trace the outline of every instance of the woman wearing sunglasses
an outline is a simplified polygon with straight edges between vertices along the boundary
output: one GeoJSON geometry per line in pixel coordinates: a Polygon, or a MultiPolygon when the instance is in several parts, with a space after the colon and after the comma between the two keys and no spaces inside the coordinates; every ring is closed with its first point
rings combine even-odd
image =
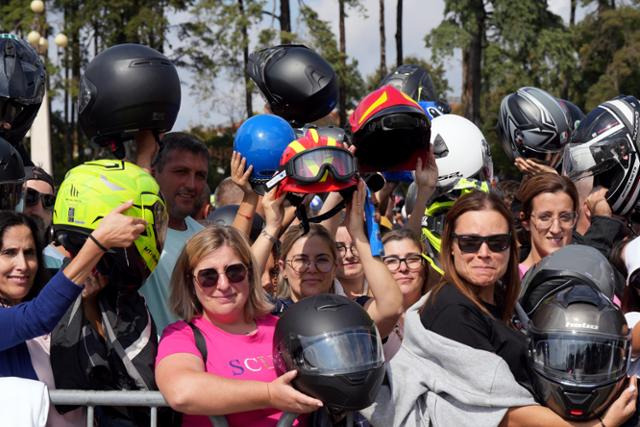
{"type": "Polygon", "coordinates": [[[522,204],[520,219],[522,226],[529,233],[530,253],[519,266],[520,278],[535,264],[538,263],[541,259],[572,242],[572,235],[578,218],[579,198],[576,187],[569,178],[552,173],[544,173],[531,177],[523,182],[518,192],[517,197],[522,204]]]}
{"type": "MultiPolygon", "coordinates": [[[[413,231],[407,228],[387,232],[382,239],[385,256],[381,259],[393,276],[400,289],[403,299],[403,311],[405,311],[415,303],[426,293],[428,285],[428,270],[422,255],[422,242],[413,231]]],[[[383,345],[385,360],[390,360],[400,347],[404,333],[404,312],[383,345]]]]}
{"type": "MultiPolygon", "coordinates": [[[[548,408],[537,405],[527,387],[529,383],[526,358],[527,344],[525,336],[512,327],[511,321],[519,291],[518,260],[513,221],[509,210],[496,194],[475,191],[458,199],[447,214],[442,239],[441,260],[444,272],[442,281],[405,314],[405,335],[402,347],[389,363],[390,396],[383,391],[376,400],[381,404],[373,415],[373,425],[391,425],[387,414],[393,414],[392,425],[423,425],[415,421],[427,417],[434,425],[573,426],[548,408]]],[[[577,425],[592,426],[618,426],[635,411],[636,389],[627,388],[602,419],[577,425]]]]}
{"type": "Polygon", "coordinates": [[[238,231],[230,227],[209,226],[192,237],[185,246],[177,262],[172,276],[170,304],[174,312],[184,320],[167,326],[159,345],[156,366],[156,379],[159,389],[172,407],[184,414],[183,426],[209,426],[209,415],[225,415],[230,426],[275,426],[282,412],[309,413],[322,406],[321,402],[295,390],[290,384],[295,375],[295,370],[277,378],[273,367],[272,342],[277,318],[269,314],[272,308],[259,282],[260,274],[248,244],[238,231]],[[202,337],[206,346],[206,361],[199,348],[197,335],[202,337]]]}

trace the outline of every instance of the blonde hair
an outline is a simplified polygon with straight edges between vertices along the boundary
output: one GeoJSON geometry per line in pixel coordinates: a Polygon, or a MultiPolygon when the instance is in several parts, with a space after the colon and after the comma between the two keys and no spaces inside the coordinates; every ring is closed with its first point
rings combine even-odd
{"type": "MultiPolygon", "coordinates": [[[[302,225],[293,226],[289,227],[282,237],[281,242],[279,260],[286,262],[287,257],[294,244],[301,238],[310,238],[316,236],[320,238],[326,242],[328,246],[334,261],[338,258],[336,246],[334,240],[326,228],[319,224],[315,223],[309,223],[309,230],[306,234],[302,225]]],[[[276,293],[276,298],[291,298],[291,289],[287,281],[284,276],[281,270],[276,293]]]]}
{"type": "Polygon", "coordinates": [[[273,307],[269,302],[259,282],[260,275],[248,243],[244,237],[234,228],[214,225],[210,225],[191,237],[185,245],[175,265],[171,279],[171,292],[169,302],[172,311],[179,317],[189,322],[196,316],[202,314],[203,308],[195,293],[193,278],[193,270],[200,261],[213,252],[224,246],[230,247],[248,268],[249,296],[244,308],[245,321],[250,321],[270,313],[273,307]]]}

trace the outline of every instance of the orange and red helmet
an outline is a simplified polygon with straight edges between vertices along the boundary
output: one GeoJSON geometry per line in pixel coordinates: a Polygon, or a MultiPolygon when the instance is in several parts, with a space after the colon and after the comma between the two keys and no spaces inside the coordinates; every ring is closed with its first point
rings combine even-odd
{"type": "Polygon", "coordinates": [[[358,180],[356,160],[351,153],[346,149],[334,138],[319,135],[316,129],[309,129],[305,135],[298,139],[291,142],[284,151],[280,163],[280,171],[266,184],[270,189],[279,184],[278,197],[282,192],[299,193],[319,193],[339,191],[352,187],[357,186],[358,180]]]}
{"type": "Polygon", "coordinates": [[[413,170],[419,156],[425,159],[429,147],[430,133],[430,125],[427,117],[419,104],[408,96],[391,85],[387,85],[368,94],[358,105],[349,119],[352,135],[352,141],[356,148],[355,152],[361,171],[390,171],[413,170]]]}

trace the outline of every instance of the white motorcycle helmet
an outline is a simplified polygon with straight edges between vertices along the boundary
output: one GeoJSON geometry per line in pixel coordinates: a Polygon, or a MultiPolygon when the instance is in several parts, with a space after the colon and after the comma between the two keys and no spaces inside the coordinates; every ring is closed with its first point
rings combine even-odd
{"type": "Polygon", "coordinates": [[[431,144],[433,148],[439,173],[435,197],[447,193],[461,178],[471,178],[491,183],[493,176],[493,163],[488,143],[479,128],[471,121],[461,116],[453,114],[447,114],[435,117],[431,123],[431,144]]]}

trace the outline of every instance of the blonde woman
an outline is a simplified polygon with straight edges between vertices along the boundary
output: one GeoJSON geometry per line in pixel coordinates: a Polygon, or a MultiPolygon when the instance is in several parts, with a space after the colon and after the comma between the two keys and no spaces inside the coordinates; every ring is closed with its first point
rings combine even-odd
{"type": "Polygon", "coordinates": [[[259,274],[247,242],[234,228],[210,226],[196,234],[186,244],[176,264],[171,281],[170,305],[175,313],[184,320],[168,326],[164,331],[159,347],[156,363],[156,379],[160,390],[172,408],[184,413],[183,426],[209,426],[208,415],[226,415],[229,426],[275,426],[283,411],[303,414],[317,410],[323,403],[295,390],[290,384],[296,373],[292,371],[278,378],[273,368],[272,341],[277,318],[269,314],[271,308],[259,283],[259,274]],[[192,327],[204,337],[207,353],[206,361],[198,348],[192,327]]]}

